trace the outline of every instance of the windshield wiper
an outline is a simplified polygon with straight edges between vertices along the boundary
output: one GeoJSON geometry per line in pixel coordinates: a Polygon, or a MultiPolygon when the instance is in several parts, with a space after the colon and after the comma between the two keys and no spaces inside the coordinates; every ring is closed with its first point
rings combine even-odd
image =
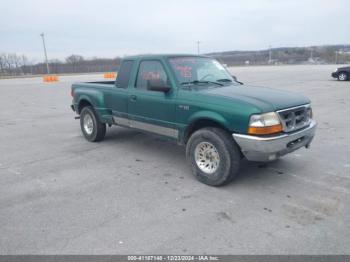
{"type": "MultiPolygon", "coordinates": [[[[215,81],[219,82],[223,82],[232,83],[233,81],[230,79],[219,79],[215,81]]],[[[241,85],[243,85],[243,82],[238,81],[235,77],[234,79],[234,82],[240,84],[241,85]]]]}
{"type": "Polygon", "coordinates": [[[232,82],[232,80],[227,78],[223,78],[225,79],[221,79],[215,80],[218,82],[232,82]]]}
{"type": "Polygon", "coordinates": [[[187,85],[196,84],[194,85],[201,84],[215,84],[221,86],[223,86],[223,84],[218,82],[210,81],[205,81],[193,80],[195,81],[182,82],[179,84],[183,85],[187,85]]]}

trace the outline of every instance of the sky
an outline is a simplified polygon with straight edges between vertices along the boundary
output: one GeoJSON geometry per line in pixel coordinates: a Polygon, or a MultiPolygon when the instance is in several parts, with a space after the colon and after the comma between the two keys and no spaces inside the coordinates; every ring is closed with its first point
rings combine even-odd
{"type": "Polygon", "coordinates": [[[48,55],[48,59],[63,59],[71,54],[79,54],[87,58],[98,57],[114,58],[113,57],[145,53],[197,53],[197,41],[200,41],[200,52],[204,53],[237,50],[261,50],[269,47],[306,46],[329,44],[350,44],[350,35],[349,0],[343,0],[175,0],[83,0],[0,0],[0,53],[10,53],[25,54],[31,61],[41,61],[43,57],[43,49],[40,33],[45,32],[48,55]]]}

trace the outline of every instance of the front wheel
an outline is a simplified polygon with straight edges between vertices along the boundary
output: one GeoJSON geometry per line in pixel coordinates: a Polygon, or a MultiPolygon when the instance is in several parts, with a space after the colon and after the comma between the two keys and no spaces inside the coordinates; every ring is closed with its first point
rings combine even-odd
{"type": "Polygon", "coordinates": [[[241,157],[240,151],[233,139],[227,132],[219,128],[211,127],[204,128],[197,131],[191,136],[187,144],[186,151],[186,157],[191,166],[193,173],[198,180],[210,186],[220,186],[228,183],[236,176],[239,170],[241,157]]]}
{"type": "Polygon", "coordinates": [[[344,81],[348,80],[348,76],[347,73],[343,72],[340,72],[338,75],[338,80],[340,81],[344,81]]]}
{"type": "Polygon", "coordinates": [[[82,109],[80,116],[80,124],[82,132],[84,136],[88,141],[93,142],[102,141],[105,136],[106,130],[106,126],[105,124],[100,122],[98,119],[94,110],[91,106],[87,106],[82,109]]]}

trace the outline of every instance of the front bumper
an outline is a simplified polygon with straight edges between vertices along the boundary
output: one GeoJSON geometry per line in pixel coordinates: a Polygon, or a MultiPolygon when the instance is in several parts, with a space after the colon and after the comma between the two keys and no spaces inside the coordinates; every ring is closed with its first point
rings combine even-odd
{"type": "Polygon", "coordinates": [[[265,162],[272,161],[286,154],[294,151],[302,147],[308,147],[310,144],[315,134],[316,127],[317,125],[315,121],[312,121],[309,126],[301,130],[297,131],[293,133],[286,134],[281,134],[276,136],[266,137],[237,134],[232,135],[234,139],[240,147],[243,154],[248,160],[253,161],[260,161],[265,162]]]}
{"type": "Polygon", "coordinates": [[[334,72],[330,75],[334,78],[338,78],[338,76],[337,72],[334,72]]]}

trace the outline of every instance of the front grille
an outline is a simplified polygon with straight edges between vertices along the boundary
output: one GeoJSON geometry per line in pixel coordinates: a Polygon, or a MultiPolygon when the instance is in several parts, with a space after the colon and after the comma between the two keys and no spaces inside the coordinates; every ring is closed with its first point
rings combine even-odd
{"type": "Polygon", "coordinates": [[[302,105],[304,106],[300,106],[286,109],[277,111],[281,120],[283,127],[284,132],[290,132],[301,129],[302,128],[309,125],[311,120],[311,114],[312,114],[310,105],[302,105]]]}

